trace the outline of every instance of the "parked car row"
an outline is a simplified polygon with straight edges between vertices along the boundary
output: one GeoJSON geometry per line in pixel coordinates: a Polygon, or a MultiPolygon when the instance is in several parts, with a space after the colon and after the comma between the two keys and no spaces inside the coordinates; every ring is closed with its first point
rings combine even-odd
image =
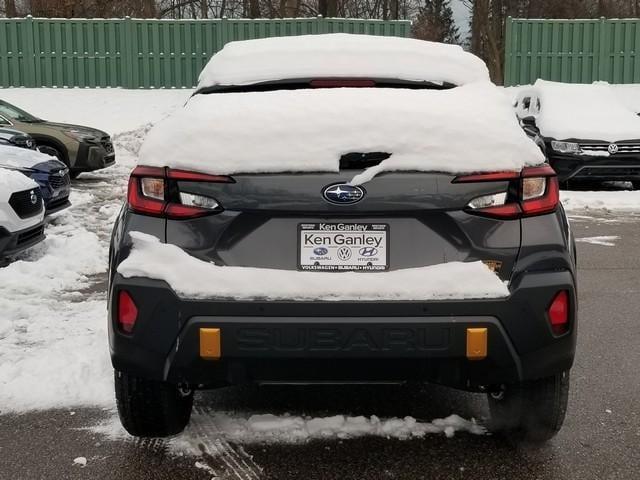
{"type": "Polygon", "coordinates": [[[70,206],[69,196],[71,187],[71,178],[76,178],[80,173],[105,168],[115,163],[115,152],[109,135],[99,130],[87,127],[49,122],[38,118],[19,108],[0,100],[0,265],[6,264],[9,258],[44,239],[44,217],[70,206]]]}
{"type": "Polygon", "coordinates": [[[538,80],[532,87],[522,90],[518,95],[514,104],[517,116],[526,134],[537,143],[558,175],[559,181],[564,185],[592,182],[617,181],[630,182],[636,190],[640,189],[640,116],[620,102],[608,84],[567,84],[538,80]]]}

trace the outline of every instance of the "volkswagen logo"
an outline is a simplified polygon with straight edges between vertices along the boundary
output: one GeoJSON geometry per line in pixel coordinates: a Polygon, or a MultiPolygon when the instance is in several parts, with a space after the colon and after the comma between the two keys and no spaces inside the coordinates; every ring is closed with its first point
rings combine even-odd
{"type": "Polygon", "coordinates": [[[352,255],[351,249],[347,247],[342,247],[338,249],[337,254],[338,258],[343,261],[346,261],[350,259],[352,255]]]}
{"type": "Polygon", "coordinates": [[[374,247],[364,247],[359,250],[359,255],[365,257],[371,257],[375,256],[378,252],[378,249],[374,247]]]}
{"type": "Polygon", "coordinates": [[[31,204],[35,205],[37,203],[38,199],[38,198],[35,192],[33,190],[31,191],[30,192],[30,198],[31,204]]]}
{"type": "Polygon", "coordinates": [[[343,183],[339,184],[335,184],[325,187],[322,192],[323,196],[329,203],[341,205],[355,204],[363,198],[365,193],[364,189],[358,186],[354,186],[343,183]]]}
{"type": "Polygon", "coordinates": [[[616,144],[610,144],[608,147],[608,152],[612,155],[618,153],[619,149],[618,145],[616,144]]]}

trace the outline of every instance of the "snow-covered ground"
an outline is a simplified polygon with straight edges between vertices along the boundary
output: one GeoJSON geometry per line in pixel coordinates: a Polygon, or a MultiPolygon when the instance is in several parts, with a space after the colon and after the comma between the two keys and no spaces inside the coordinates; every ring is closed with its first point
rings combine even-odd
{"type": "MultiPolygon", "coordinates": [[[[111,226],[124,198],[128,173],[135,163],[140,144],[150,126],[184,103],[191,91],[167,90],[136,91],[116,89],[93,90],[75,89],[0,89],[0,97],[47,119],[97,126],[114,135],[118,164],[106,170],[84,175],[73,184],[72,207],[48,220],[46,241],[22,255],[18,261],[0,270],[0,413],[19,412],[36,409],[90,406],[113,408],[112,372],[108,356],[104,283],[111,226]]],[[[269,412],[216,413],[215,421],[223,437],[233,441],[274,440],[296,441],[311,438],[338,438],[370,434],[402,438],[430,433],[451,433],[458,430],[482,433],[482,427],[455,417],[424,423],[409,418],[393,419],[334,417],[315,419],[297,416],[263,416],[269,412]]],[[[640,192],[609,191],[605,192],[562,192],[564,205],[577,214],[585,214],[585,209],[605,209],[611,211],[640,211],[640,192]]],[[[175,441],[188,446],[193,439],[188,431],[175,441]]],[[[615,239],[604,239],[612,244],[615,239]]]]}

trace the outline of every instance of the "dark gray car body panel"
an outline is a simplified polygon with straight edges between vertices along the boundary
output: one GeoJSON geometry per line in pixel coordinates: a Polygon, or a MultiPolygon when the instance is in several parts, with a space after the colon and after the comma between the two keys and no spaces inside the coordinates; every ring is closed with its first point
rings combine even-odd
{"type": "Polygon", "coordinates": [[[577,301],[573,239],[562,206],[550,214],[514,220],[500,220],[468,214],[463,208],[475,197],[506,190],[508,182],[454,183],[452,175],[411,172],[386,173],[365,184],[366,195],[362,201],[348,206],[331,204],[323,200],[321,190],[330,183],[350,181],[358,171],[234,176],[235,183],[180,183],[180,190],[215,197],[225,210],[217,214],[190,220],[169,220],[135,214],[124,207],[115,224],[110,255],[110,346],[114,367],[149,378],[209,387],[246,382],[396,381],[417,380],[430,381],[470,390],[481,390],[487,386],[545,377],[569,369],[573,361],[577,328],[577,301]],[[178,246],[197,258],[218,264],[295,270],[297,266],[297,224],[316,221],[333,222],[383,222],[390,225],[390,270],[459,261],[493,260],[503,263],[498,275],[509,284],[511,295],[506,299],[427,302],[291,302],[240,301],[218,298],[197,301],[179,298],[166,283],[144,278],[125,279],[117,273],[117,265],[130,253],[129,231],[141,231],[178,246]],[[556,292],[567,289],[571,298],[571,330],[559,338],[552,333],[545,313],[556,292]],[[483,325],[490,330],[490,357],[481,362],[469,362],[461,350],[466,326],[483,325]],[[135,298],[141,313],[132,336],[120,333],[115,324],[117,293],[124,288],[135,298]],[[197,330],[204,325],[223,329],[223,359],[217,362],[203,361],[197,353],[197,330]],[[415,350],[415,344],[428,330],[432,347],[415,350]],[[311,339],[319,337],[334,348],[316,350],[311,339]],[[365,335],[355,350],[347,348],[354,335],[365,335]],[[301,341],[297,350],[284,347],[292,342],[301,341]],[[259,350],[251,352],[246,347],[252,344],[259,350]]]}

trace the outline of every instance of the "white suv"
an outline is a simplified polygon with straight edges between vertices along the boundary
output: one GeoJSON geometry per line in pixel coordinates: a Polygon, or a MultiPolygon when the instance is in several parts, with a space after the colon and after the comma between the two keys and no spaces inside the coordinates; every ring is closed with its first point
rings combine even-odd
{"type": "Polygon", "coordinates": [[[39,186],[32,180],[23,174],[16,171],[0,168],[0,266],[8,258],[39,242],[44,239],[44,206],[39,186]]]}

